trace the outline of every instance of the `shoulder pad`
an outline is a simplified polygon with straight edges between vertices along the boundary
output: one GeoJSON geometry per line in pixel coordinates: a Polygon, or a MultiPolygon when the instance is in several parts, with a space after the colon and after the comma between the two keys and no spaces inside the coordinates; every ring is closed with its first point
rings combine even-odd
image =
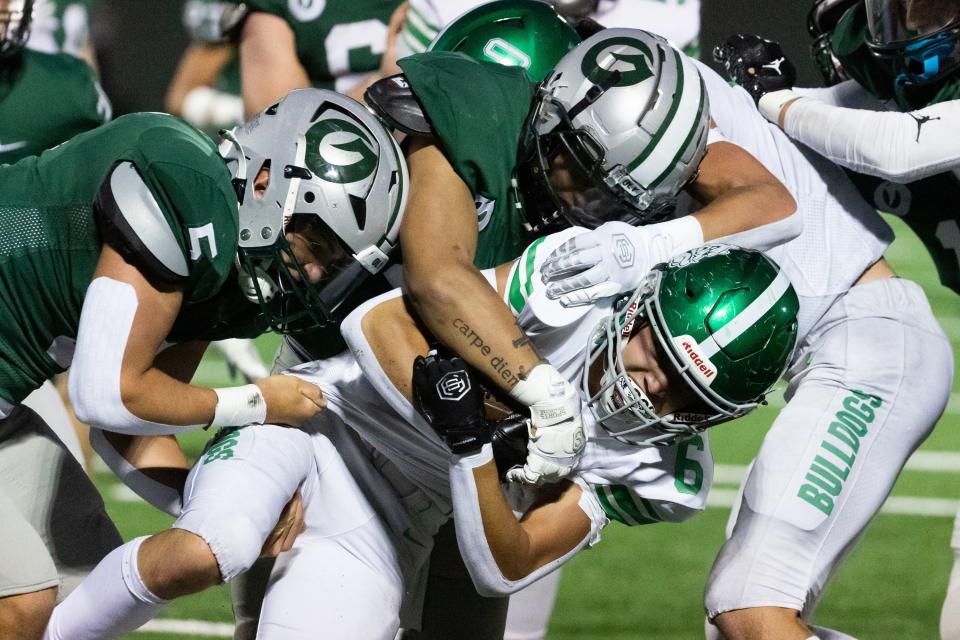
{"type": "Polygon", "coordinates": [[[421,103],[413,92],[403,73],[374,82],[365,92],[364,101],[371,110],[393,128],[411,136],[432,136],[435,132],[421,103]]]}
{"type": "Polygon", "coordinates": [[[101,185],[95,205],[102,239],[113,247],[149,279],[166,284],[176,284],[188,277],[189,273],[184,252],[162,210],[133,163],[122,161],[115,165],[101,185]]]}

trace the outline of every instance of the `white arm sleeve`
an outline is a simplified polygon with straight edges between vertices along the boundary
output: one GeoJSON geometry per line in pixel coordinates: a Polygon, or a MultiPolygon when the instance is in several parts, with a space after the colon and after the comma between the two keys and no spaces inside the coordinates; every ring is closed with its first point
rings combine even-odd
{"type": "Polygon", "coordinates": [[[855,171],[900,183],[907,183],[960,167],[960,100],[952,100],[907,113],[846,108],[825,103],[812,97],[802,97],[790,105],[785,117],[784,129],[787,134],[835,163],[855,171]]]}
{"type": "Polygon", "coordinates": [[[492,554],[485,535],[473,470],[493,459],[492,446],[486,443],[478,454],[463,456],[455,456],[450,463],[450,480],[457,532],[458,545],[468,571],[479,594],[488,597],[507,595],[520,590],[557,569],[584,547],[595,543],[599,538],[599,529],[588,505],[581,498],[580,505],[591,519],[591,531],[567,553],[537,569],[519,580],[509,580],[503,575],[492,554]]]}
{"type": "Polygon", "coordinates": [[[153,506],[175,517],[180,515],[182,507],[182,496],[178,490],[154,480],[134,467],[113,447],[100,429],[92,428],[90,432],[90,442],[92,447],[119,479],[139,496],[153,506]]]}
{"type": "Polygon", "coordinates": [[[205,425],[179,426],[157,423],[141,419],[126,409],[121,399],[120,384],[123,357],[138,305],[136,294],[131,285],[105,277],[97,277],[88,288],[81,312],[75,351],[68,383],[69,395],[78,419],[94,427],[132,435],[166,435],[204,426],[205,425]]]}

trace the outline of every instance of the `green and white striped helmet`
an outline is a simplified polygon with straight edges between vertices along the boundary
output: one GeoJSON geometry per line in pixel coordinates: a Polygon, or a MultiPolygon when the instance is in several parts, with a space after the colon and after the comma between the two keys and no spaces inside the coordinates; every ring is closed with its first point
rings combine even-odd
{"type": "Polygon", "coordinates": [[[368,276],[384,269],[397,243],[407,198],[409,178],[405,160],[393,137],[376,117],[354,100],[336,92],[317,89],[297,89],[247,122],[223,134],[221,153],[234,170],[239,203],[239,258],[241,267],[251,279],[248,296],[260,303],[274,331],[297,334],[337,320],[336,309],[368,276]],[[300,229],[310,229],[312,244],[332,259],[323,266],[323,280],[310,285],[301,265],[293,257],[284,233],[300,229]],[[264,166],[269,169],[269,184],[261,197],[255,193],[254,179],[264,166]],[[299,273],[292,278],[290,268],[299,273]]]}
{"type": "Polygon", "coordinates": [[[534,82],[539,82],[550,73],[558,61],[581,41],[575,30],[543,0],[495,0],[480,5],[459,16],[434,38],[429,47],[430,51],[459,51],[473,58],[507,66],[518,66],[524,69],[534,82]]]}
{"type": "Polygon", "coordinates": [[[517,176],[529,225],[538,232],[565,223],[593,228],[613,219],[640,225],[662,219],[674,210],[676,194],[695,177],[705,152],[708,129],[708,98],[696,64],[661,37],[638,29],[605,29],[584,41],[562,59],[541,87],[521,142],[517,176]],[[575,197],[563,192],[572,183],[577,188],[575,197]]]}
{"type": "Polygon", "coordinates": [[[715,425],[742,416],[758,406],[785,369],[796,343],[799,300],[783,269],[762,253],[725,245],[703,245],[654,268],[643,283],[628,297],[621,298],[613,313],[600,323],[588,342],[582,385],[590,407],[601,426],[618,440],[637,445],[669,445],[715,425]],[[629,376],[620,355],[633,333],[648,322],[656,339],[664,369],[671,367],[680,375],[677,384],[687,384],[699,400],[696,412],[659,416],[648,396],[629,376]],[[590,393],[587,376],[593,363],[604,357],[604,370],[598,391],[590,393]]]}

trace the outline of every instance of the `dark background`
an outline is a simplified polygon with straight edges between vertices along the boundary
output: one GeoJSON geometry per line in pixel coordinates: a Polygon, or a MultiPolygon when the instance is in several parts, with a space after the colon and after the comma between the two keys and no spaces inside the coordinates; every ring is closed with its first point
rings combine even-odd
{"type": "MultiPolygon", "coordinates": [[[[98,56],[104,88],[113,101],[116,114],[134,111],[162,110],[164,92],[187,41],[181,25],[181,0],[102,0],[96,7],[93,22],[93,35],[98,56]]],[[[702,0],[701,45],[702,55],[709,60],[712,46],[733,33],[755,33],[780,41],[798,69],[799,85],[819,85],[819,77],[808,53],[810,39],[806,32],[806,15],[812,1],[775,2],[770,0],[702,0]]]]}

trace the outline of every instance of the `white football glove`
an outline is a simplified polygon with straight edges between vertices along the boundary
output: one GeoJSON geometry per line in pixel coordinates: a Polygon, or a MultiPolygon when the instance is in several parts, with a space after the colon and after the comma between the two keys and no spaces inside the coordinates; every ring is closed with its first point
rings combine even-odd
{"type": "Polygon", "coordinates": [[[599,299],[630,291],[638,285],[653,266],[703,243],[703,235],[699,222],[690,215],[666,222],[640,227],[621,222],[608,222],[595,229],[576,236],[566,241],[549,255],[541,268],[541,278],[547,286],[545,293],[549,299],[558,300],[565,308],[590,304],[599,299]]]}
{"type": "Polygon", "coordinates": [[[579,395],[574,387],[551,365],[544,362],[533,369],[528,377],[511,390],[511,396],[530,407],[531,419],[528,428],[529,438],[526,464],[521,468],[510,469],[506,476],[508,480],[534,486],[557,481],[570,474],[579,459],[585,445],[586,439],[581,418],[581,408],[579,395]]]}

